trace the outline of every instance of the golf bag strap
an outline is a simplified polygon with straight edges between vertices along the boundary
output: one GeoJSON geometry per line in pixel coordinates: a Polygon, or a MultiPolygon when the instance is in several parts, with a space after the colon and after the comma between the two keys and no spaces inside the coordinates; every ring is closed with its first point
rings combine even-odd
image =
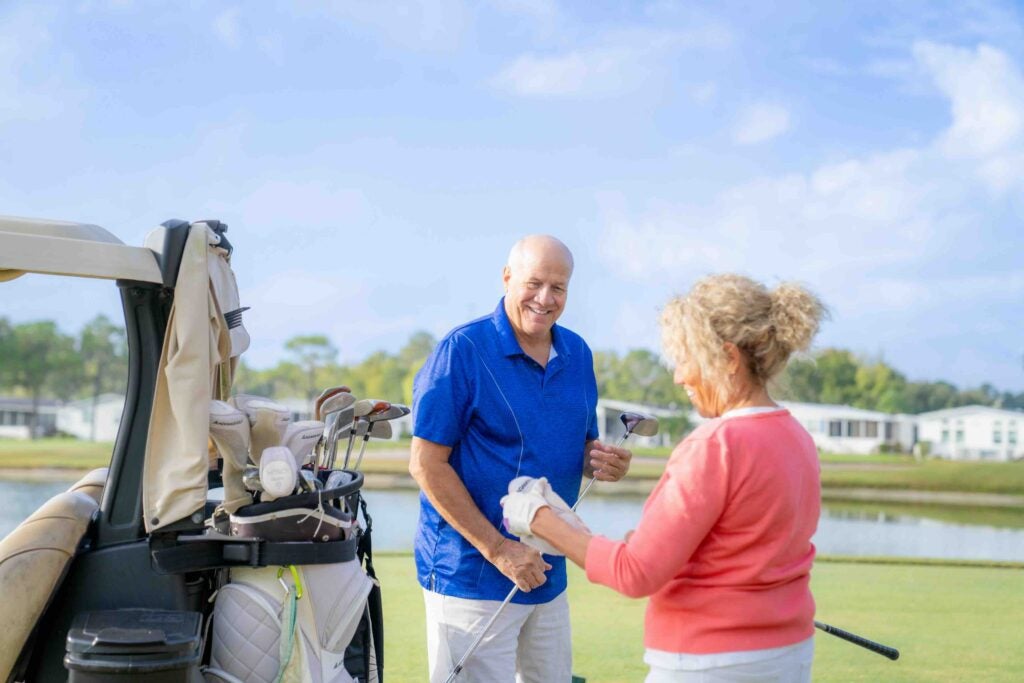
{"type": "Polygon", "coordinates": [[[349,539],[326,542],[273,542],[256,539],[241,539],[237,541],[211,540],[190,540],[186,537],[180,537],[178,543],[160,548],[151,547],[152,560],[156,569],[162,573],[173,574],[236,566],[258,567],[293,564],[297,565],[330,564],[355,560],[358,538],[354,536],[349,539]]]}

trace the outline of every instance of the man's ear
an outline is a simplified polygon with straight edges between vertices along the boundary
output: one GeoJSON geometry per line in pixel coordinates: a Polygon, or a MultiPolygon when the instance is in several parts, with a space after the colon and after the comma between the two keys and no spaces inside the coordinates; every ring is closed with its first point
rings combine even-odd
{"type": "Polygon", "coordinates": [[[739,370],[743,361],[742,354],[736,344],[730,342],[726,342],[723,347],[728,359],[727,362],[727,367],[730,375],[736,374],[739,370]]]}
{"type": "Polygon", "coordinates": [[[505,265],[503,269],[502,279],[504,286],[505,291],[508,292],[508,284],[511,277],[511,270],[509,266],[505,265]]]}

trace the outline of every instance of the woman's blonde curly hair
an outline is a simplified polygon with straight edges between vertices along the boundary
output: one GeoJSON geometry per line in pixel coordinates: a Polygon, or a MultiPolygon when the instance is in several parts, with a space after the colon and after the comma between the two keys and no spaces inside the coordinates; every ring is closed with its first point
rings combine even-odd
{"type": "Polygon", "coordinates": [[[792,353],[808,349],[822,320],[828,317],[828,310],[818,298],[802,286],[794,283],[782,283],[770,292],[764,285],[744,276],[733,274],[721,274],[706,277],[698,281],[687,295],[671,299],[661,314],[662,343],[666,354],[676,364],[688,357],[696,362],[703,378],[717,385],[724,384],[728,356],[724,348],[726,342],[732,342],[742,351],[753,379],[763,385],[782,371],[792,353]]]}

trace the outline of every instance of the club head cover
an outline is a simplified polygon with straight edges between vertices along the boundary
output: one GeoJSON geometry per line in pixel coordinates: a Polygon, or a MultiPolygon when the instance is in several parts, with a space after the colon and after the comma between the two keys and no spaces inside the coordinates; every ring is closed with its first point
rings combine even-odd
{"type": "Polygon", "coordinates": [[[293,494],[297,484],[298,472],[293,453],[286,447],[276,446],[267,448],[263,452],[259,465],[260,479],[264,492],[263,500],[267,501],[293,494]]]}

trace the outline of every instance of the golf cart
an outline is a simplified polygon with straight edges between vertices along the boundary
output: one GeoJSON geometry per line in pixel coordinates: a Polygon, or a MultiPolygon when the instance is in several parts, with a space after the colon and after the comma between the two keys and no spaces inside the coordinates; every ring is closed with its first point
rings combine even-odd
{"type": "MultiPolygon", "coordinates": [[[[383,681],[383,639],[379,588],[373,575],[368,516],[360,491],[363,476],[357,471],[325,468],[306,458],[320,434],[314,424],[287,431],[289,418],[269,401],[230,395],[238,355],[248,346],[231,263],[232,248],[219,221],[168,221],[148,235],[144,247],[127,246],[98,225],[0,217],[0,285],[27,272],[114,280],[121,293],[129,352],[129,369],[124,410],[109,466],[92,472],[46,503],[0,542],[0,587],[6,615],[0,634],[0,679],[7,681],[275,681],[283,679],[315,683],[383,681]],[[285,446],[285,432],[309,446],[285,446]]],[[[334,430],[356,434],[360,419],[354,398],[334,414],[334,430]]],[[[362,413],[382,414],[378,402],[362,413]]]]}

